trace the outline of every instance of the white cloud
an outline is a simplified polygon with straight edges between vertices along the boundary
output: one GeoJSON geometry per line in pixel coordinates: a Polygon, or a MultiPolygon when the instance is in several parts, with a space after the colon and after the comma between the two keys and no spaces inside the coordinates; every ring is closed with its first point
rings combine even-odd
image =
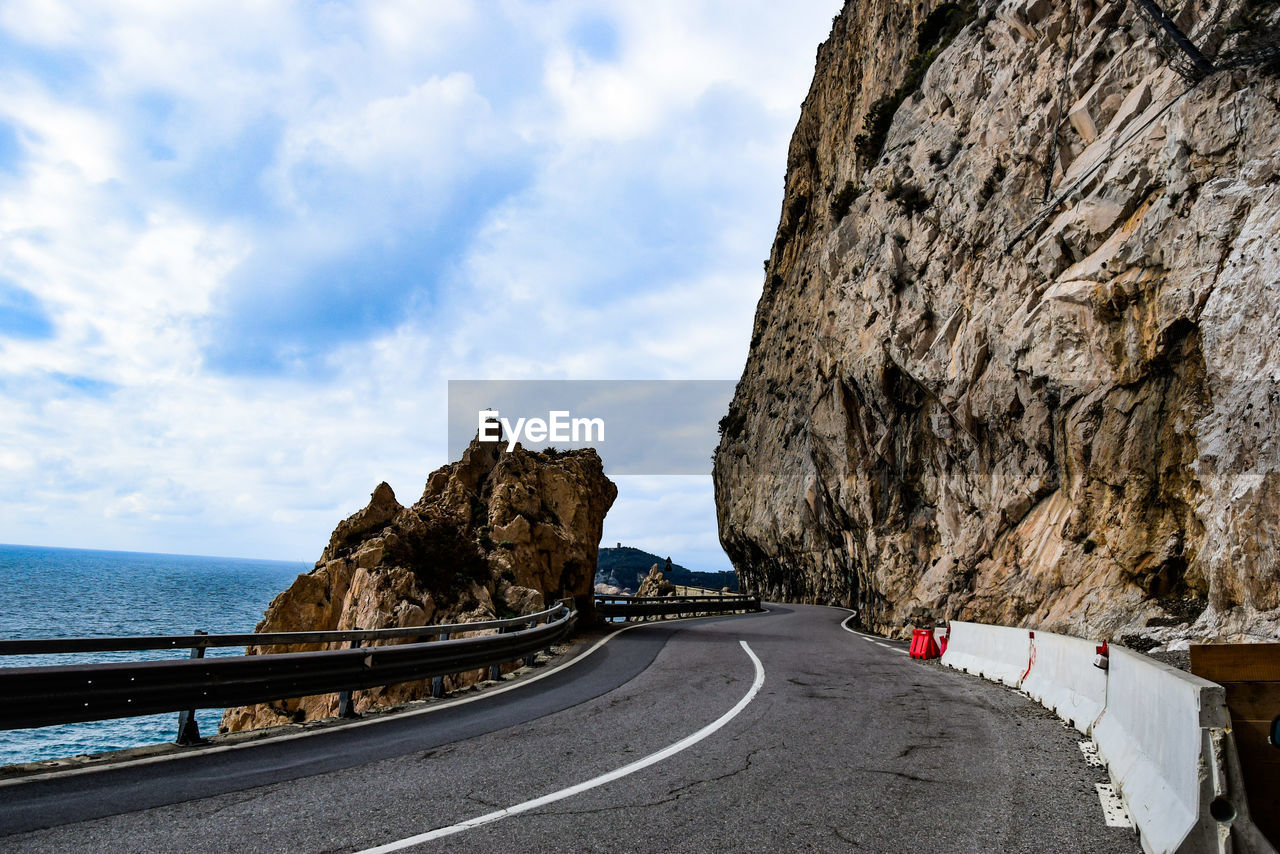
{"type": "Polygon", "coordinates": [[[362,15],[380,46],[397,54],[409,54],[434,53],[446,47],[450,40],[465,32],[468,27],[484,26],[484,21],[477,16],[477,5],[463,0],[434,0],[428,4],[417,0],[379,0],[365,5],[362,15]]]}
{"type": "Polygon", "coordinates": [[[48,170],[98,183],[118,178],[117,151],[119,145],[118,130],[108,117],[79,106],[59,102],[28,79],[13,75],[0,79],[6,94],[0,105],[0,117],[21,128],[25,145],[35,163],[48,170]]]}
{"type": "Polygon", "coordinates": [[[449,198],[450,188],[512,148],[508,136],[468,73],[454,72],[416,84],[401,94],[375,98],[361,105],[338,104],[292,123],[281,142],[271,180],[281,200],[301,214],[314,213],[311,208],[318,203],[323,209],[338,204],[340,211],[382,203],[389,197],[414,208],[436,209],[449,198]],[[333,196],[335,182],[346,191],[340,199],[333,196]]]}
{"type": "MultiPolygon", "coordinates": [[[[45,1],[0,5],[0,30],[37,49],[28,67],[0,60],[0,120],[15,128],[22,148],[0,192],[0,277],[38,296],[54,324],[53,338],[0,338],[0,541],[314,559],[337,520],[360,507],[377,481],[387,479],[405,504],[416,499],[428,472],[445,461],[444,386],[449,378],[728,378],[740,371],[781,195],[786,145],[837,0],[796,4],[530,2],[307,4],[289,2],[68,4],[45,1]],[[269,304],[288,278],[296,288],[342,263],[379,281],[388,240],[432,246],[418,269],[387,268],[381,316],[357,334],[291,325],[290,308],[267,333],[308,343],[311,372],[219,373],[209,365],[204,336],[216,328],[234,349],[242,332],[224,311],[233,288],[255,290],[269,304]],[[611,52],[580,43],[579,24],[588,17],[616,30],[611,52]],[[478,221],[443,244],[435,232],[463,219],[478,221]]],[[[626,479],[605,533],[697,568],[721,569],[708,479],[626,479]]]]}
{"type": "Polygon", "coordinates": [[[13,0],[0,7],[0,26],[25,41],[41,45],[62,45],[74,43],[84,36],[83,20],[73,10],[69,4],[60,0],[13,0]]]}

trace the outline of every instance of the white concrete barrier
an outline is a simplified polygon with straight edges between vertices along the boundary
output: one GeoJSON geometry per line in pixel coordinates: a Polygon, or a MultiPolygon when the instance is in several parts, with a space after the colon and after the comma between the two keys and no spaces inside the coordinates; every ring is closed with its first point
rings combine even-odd
{"type": "Polygon", "coordinates": [[[1215,852],[1229,849],[1229,823],[1217,822],[1210,807],[1234,818],[1239,811],[1228,796],[1221,738],[1230,725],[1223,687],[1121,647],[1111,647],[1106,708],[1092,735],[1140,833],[1145,852],[1215,852]]]}
{"type": "Polygon", "coordinates": [[[1036,630],[1031,640],[1031,662],[1028,674],[1021,686],[1022,690],[1084,734],[1088,734],[1105,707],[1107,692],[1107,671],[1092,665],[1097,648],[1093,641],[1036,630]]]}
{"type": "Polygon", "coordinates": [[[1030,657],[1030,640],[1028,630],[955,621],[950,622],[950,637],[947,651],[942,657],[942,664],[1017,688],[1027,669],[1030,657]]]}
{"type": "Polygon", "coordinates": [[[1250,820],[1223,687],[1126,649],[1111,646],[1107,671],[1094,667],[1095,645],[1090,641],[1049,633],[952,621],[950,643],[941,663],[1023,690],[1083,732],[1090,732],[1139,832],[1142,849],[1149,854],[1277,854],[1250,820]]]}

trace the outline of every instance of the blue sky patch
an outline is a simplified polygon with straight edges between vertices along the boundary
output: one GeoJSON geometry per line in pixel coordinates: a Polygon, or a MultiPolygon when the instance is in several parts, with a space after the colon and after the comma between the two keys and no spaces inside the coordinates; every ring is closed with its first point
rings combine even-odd
{"type": "Polygon", "coordinates": [[[577,22],[571,33],[573,43],[591,58],[599,62],[614,62],[620,57],[620,46],[618,33],[613,24],[605,18],[597,16],[588,16],[577,22]]]}
{"type": "Polygon", "coordinates": [[[177,158],[176,152],[169,143],[169,123],[175,107],[175,99],[164,93],[152,90],[141,94],[135,98],[133,104],[137,117],[135,124],[140,134],[140,142],[143,150],[150,159],[156,161],[171,161],[177,158]]]}
{"type": "MultiPolygon", "coordinates": [[[[203,213],[260,219],[274,211],[277,206],[274,198],[264,185],[263,176],[274,162],[284,129],[282,119],[274,116],[262,116],[246,125],[229,145],[208,148],[193,153],[189,162],[179,164],[182,171],[171,185],[176,195],[184,203],[203,213]]],[[[166,152],[168,145],[161,136],[149,142],[149,153],[156,160],[181,158],[181,154],[169,152],[170,156],[162,158],[154,155],[166,152]]]]}
{"type": "Polygon", "coordinates": [[[0,29],[0,69],[19,71],[37,78],[56,94],[69,94],[77,90],[93,77],[90,63],[84,58],[71,51],[45,48],[13,39],[8,33],[0,29]]]}
{"type": "Polygon", "coordinates": [[[16,130],[9,124],[0,121],[0,171],[16,174],[24,154],[23,148],[16,130]]]}
{"type": "Polygon", "coordinates": [[[29,340],[46,340],[53,337],[54,326],[43,305],[35,295],[10,281],[0,278],[0,336],[29,340]]]}
{"type": "Polygon", "coordinates": [[[80,375],[75,375],[58,372],[51,372],[49,376],[67,389],[94,397],[105,397],[120,387],[113,383],[80,375]]]}
{"type": "MultiPolygon", "coordinates": [[[[308,377],[323,377],[328,356],[335,345],[371,338],[400,326],[412,314],[435,306],[441,279],[463,258],[475,231],[495,204],[522,187],[526,179],[517,174],[497,173],[474,178],[457,191],[458,198],[446,204],[447,216],[432,215],[374,230],[356,243],[340,250],[302,244],[288,246],[265,237],[262,247],[233,276],[207,329],[206,365],[223,374],[256,376],[281,374],[308,377]]],[[[371,219],[383,214],[374,210],[371,219]]]]}

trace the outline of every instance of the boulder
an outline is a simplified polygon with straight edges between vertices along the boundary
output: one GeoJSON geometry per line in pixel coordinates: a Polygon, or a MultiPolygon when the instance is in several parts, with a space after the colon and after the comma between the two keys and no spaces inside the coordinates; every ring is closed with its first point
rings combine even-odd
{"type": "MultiPolygon", "coordinates": [[[[543,453],[473,441],[460,460],[431,473],[422,497],[409,508],[399,504],[389,484],[379,483],[366,507],[337,525],[313,571],[301,576],[270,604],[256,632],[369,629],[480,621],[534,613],[565,597],[573,598],[585,622],[593,619],[592,583],[603,520],[616,496],[616,486],[604,475],[601,460],[593,449],[543,453]]],[[[333,716],[337,709],[337,695],[322,695],[231,709],[224,714],[221,730],[232,731],[333,716]]],[[[430,696],[429,679],[355,692],[356,711],[430,696]]],[[[483,680],[487,673],[479,670],[446,678],[450,690],[483,680]]],[[[248,654],[340,648],[335,644],[248,649],[248,654]]]]}
{"type": "Polygon", "coordinates": [[[667,581],[664,574],[658,565],[654,564],[647,575],[641,583],[635,595],[641,597],[671,596],[676,594],[676,587],[671,582],[667,581]]]}

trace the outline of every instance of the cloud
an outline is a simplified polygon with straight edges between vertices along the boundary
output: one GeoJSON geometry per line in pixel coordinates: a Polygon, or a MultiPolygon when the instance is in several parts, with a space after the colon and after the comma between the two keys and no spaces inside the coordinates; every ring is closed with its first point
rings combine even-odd
{"type": "MultiPolygon", "coordinates": [[[[445,382],[465,378],[733,378],[740,370],[780,200],[787,142],[837,0],[793,4],[685,2],[417,2],[176,4],[135,0],[89,4],[13,1],[0,7],[0,532],[4,541],[311,559],[337,520],[360,507],[376,482],[387,478],[404,501],[415,499],[429,470],[445,462],[445,382]]],[[[617,537],[721,569],[709,486],[663,480],[624,488],[608,523],[617,537]]]]}
{"type": "MultiPolygon", "coordinates": [[[[318,210],[333,214],[389,195],[393,204],[385,213],[388,218],[439,207],[446,191],[476,169],[477,162],[490,161],[513,153],[508,130],[498,122],[469,74],[454,72],[427,80],[398,95],[374,98],[354,111],[340,110],[293,124],[283,137],[272,177],[282,204],[298,215],[314,215],[318,210]]],[[[386,222],[370,224],[382,228],[386,222]]]]}

